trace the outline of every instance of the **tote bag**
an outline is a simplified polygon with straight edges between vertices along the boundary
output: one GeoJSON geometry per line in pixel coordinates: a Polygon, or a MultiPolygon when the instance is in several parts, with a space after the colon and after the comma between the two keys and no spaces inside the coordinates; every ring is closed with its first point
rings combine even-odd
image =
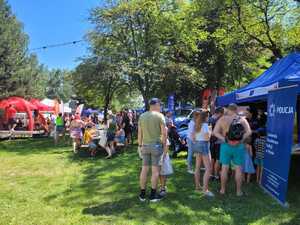
{"type": "Polygon", "coordinates": [[[169,155],[170,154],[166,154],[165,159],[162,158],[162,162],[161,167],[160,175],[167,176],[173,174],[174,170],[173,172],[173,169],[169,155]]]}

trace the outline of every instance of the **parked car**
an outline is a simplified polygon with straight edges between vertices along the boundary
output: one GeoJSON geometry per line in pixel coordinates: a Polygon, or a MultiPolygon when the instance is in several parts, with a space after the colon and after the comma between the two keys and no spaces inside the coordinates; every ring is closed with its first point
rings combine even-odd
{"type": "Polygon", "coordinates": [[[179,129],[183,128],[187,128],[189,123],[192,118],[193,110],[191,109],[178,109],[180,110],[176,110],[176,115],[174,121],[175,126],[179,129]]]}

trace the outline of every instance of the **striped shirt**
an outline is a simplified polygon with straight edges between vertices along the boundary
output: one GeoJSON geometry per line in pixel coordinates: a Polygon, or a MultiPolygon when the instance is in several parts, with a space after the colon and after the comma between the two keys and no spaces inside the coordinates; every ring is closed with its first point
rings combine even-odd
{"type": "Polygon", "coordinates": [[[256,150],[256,159],[262,159],[264,158],[264,154],[266,145],[266,138],[264,137],[259,137],[261,138],[257,138],[254,143],[254,147],[256,150]]]}

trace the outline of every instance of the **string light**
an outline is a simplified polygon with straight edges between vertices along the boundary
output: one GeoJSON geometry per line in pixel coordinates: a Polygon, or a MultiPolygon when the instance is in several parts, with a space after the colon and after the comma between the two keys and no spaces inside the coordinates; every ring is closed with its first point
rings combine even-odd
{"type": "Polygon", "coordinates": [[[45,50],[50,48],[54,48],[70,45],[74,45],[84,41],[85,40],[75,40],[77,41],[66,42],[57,44],[47,45],[40,47],[29,49],[29,51],[32,51],[30,52],[34,51],[45,50]]]}

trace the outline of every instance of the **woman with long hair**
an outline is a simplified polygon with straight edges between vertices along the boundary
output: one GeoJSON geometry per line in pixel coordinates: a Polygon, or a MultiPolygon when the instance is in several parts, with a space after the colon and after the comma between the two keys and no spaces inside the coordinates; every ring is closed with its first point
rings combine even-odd
{"type": "Polygon", "coordinates": [[[83,136],[82,129],[84,126],[84,122],[82,121],[80,116],[79,113],[76,113],[74,120],[71,121],[70,126],[70,136],[73,140],[73,149],[74,153],[77,153],[81,143],[81,140],[83,136]]]}
{"type": "Polygon", "coordinates": [[[204,111],[196,111],[194,115],[194,130],[192,134],[192,150],[196,157],[196,164],[194,178],[195,176],[195,187],[197,191],[201,191],[200,180],[200,172],[201,162],[203,162],[205,167],[205,173],[203,177],[203,193],[207,196],[212,197],[215,195],[209,190],[208,185],[211,174],[211,162],[209,148],[209,142],[211,133],[208,124],[208,112],[204,111]]]}

